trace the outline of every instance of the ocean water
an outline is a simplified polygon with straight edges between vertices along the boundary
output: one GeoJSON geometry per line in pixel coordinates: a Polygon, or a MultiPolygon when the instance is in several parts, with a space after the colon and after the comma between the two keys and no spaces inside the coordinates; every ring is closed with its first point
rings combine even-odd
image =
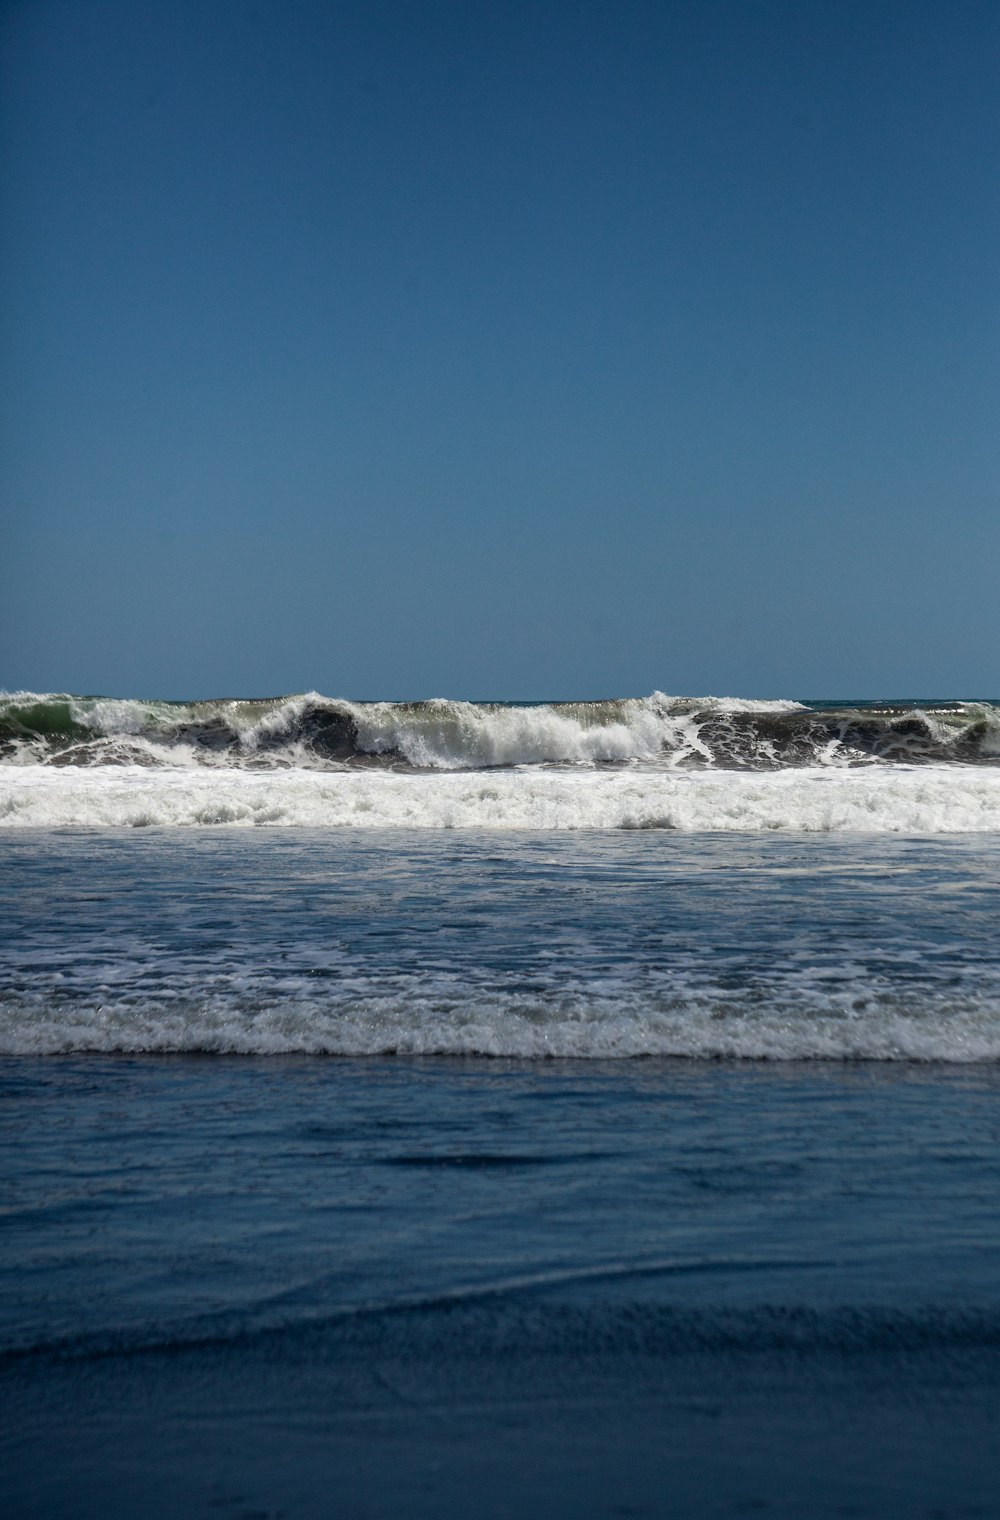
{"type": "Polygon", "coordinates": [[[1000,768],[997,707],[987,702],[805,703],[663,698],[585,704],[358,704],[317,697],[178,705],[17,693],[0,701],[0,1401],[4,1509],[18,1516],[211,1515],[1000,1515],[1000,768]]]}
{"type": "Polygon", "coordinates": [[[21,692],[0,696],[0,827],[284,826],[502,830],[663,829],[694,831],[880,832],[922,834],[1000,831],[1000,705],[987,702],[828,703],[668,697],[527,705],[446,701],[395,704],[336,701],[314,693],[266,700],[163,703],[21,692]]]}
{"type": "Polygon", "coordinates": [[[2,911],[8,934],[0,955],[0,1052],[14,1056],[123,1052],[576,1058],[650,1057],[995,1062],[1000,1058],[1000,836],[798,835],[332,829],[155,829],[12,831],[3,841],[2,911]]]}

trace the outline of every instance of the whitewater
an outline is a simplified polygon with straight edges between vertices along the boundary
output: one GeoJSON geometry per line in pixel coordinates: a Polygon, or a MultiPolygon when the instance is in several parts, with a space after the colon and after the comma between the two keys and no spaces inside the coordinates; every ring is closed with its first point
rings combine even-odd
{"type": "Polygon", "coordinates": [[[833,703],[666,696],[554,703],[356,702],[309,693],[271,699],[175,703],[22,692],[0,694],[0,827],[89,828],[235,826],[556,830],[613,829],[897,833],[990,833],[1000,830],[1000,706],[984,701],[833,703]]]}
{"type": "Polygon", "coordinates": [[[780,831],[937,834],[1000,831],[1000,771],[958,773],[946,767],[894,767],[862,773],[812,769],[768,773],[710,772],[666,773],[636,768],[617,774],[516,770],[509,772],[434,775],[330,774],[295,768],[266,775],[234,768],[150,770],[135,765],[70,772],[24,766],[0,774],[0,827],[120,827],[276,826],[503,830],[668,829],[691,831],[780,831]]]}

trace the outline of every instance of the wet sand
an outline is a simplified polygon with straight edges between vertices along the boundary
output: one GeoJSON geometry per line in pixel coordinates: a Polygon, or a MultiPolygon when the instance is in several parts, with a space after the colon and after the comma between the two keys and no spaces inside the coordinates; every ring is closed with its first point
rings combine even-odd
{"type": "Polygon", "coordinates": [[[481,1324],[460,1326],[442,1310],[437,1326],[424,1323],[420,1348],[400,1342],[399,1327],[373,1322],[346,1337],[326,1332],[246,1345],[110,1356],[97,1363],[8,1366],[3,1377],[5,1512],[10,1516],[106,1520],[108,1516],[195,1517],[260,1520],[266,1517],[414,1517],[602,1517],[645,1516],[920,1517],[992,1516],[1000,1513],[1000,1348],[941,1343],[916,1350],[897,1347],[651,1351],[614,1345],[533,1349],[530,1323],[517,1343],[484,1355],[481,1324]]]}

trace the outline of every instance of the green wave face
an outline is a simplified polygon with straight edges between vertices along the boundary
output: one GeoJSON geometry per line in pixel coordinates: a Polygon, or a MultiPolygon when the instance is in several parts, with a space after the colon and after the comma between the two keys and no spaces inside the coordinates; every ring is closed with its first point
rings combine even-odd
{"type": "Polygon", "coordinates": [[[24,703],[16,699],[5,701],[0,710],[0,739],[14,739],[22,737],[74,738],[84,736],[88,730],[74,719],[70,698],[48,698],[24,703]]]}

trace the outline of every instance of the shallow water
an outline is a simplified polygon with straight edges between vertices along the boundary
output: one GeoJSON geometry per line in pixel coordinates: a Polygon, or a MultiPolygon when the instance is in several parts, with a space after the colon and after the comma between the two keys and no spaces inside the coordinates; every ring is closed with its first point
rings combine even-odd
{"type": "Polygon", "coordinates": [[[363,1311],[419,1320],[432,1308],[483,1306],[517,1315],[528,1301],[588,1304],[613,1327],[622,1303],[671,1312],[649,1324],[684,1341],[687,1314],[700,1334],[728,1322],[731,1333],[767,1340],[774,1312],[803,1315],[803,1337],[951,1336],[969,1315],[998,1338],[1000,1152],[997,1148],[1000,1076],[989,1068],[736,1066],[668,1062],[346,1061],[96,1058],[15,1061],[6,1072],[3,1089],[6,1194],[0,1334],[7,1349],[51,1348],[86,1357],[111,1348],[164,1347],[335,1324],[363,1311]]]}
{"type": "Polygon", "coordinates": [[[996,1516],[1000,1400],[999,1081],[994,1066],[879,1064],[197,1057],[20,1057],[7,1063],[2,1092],[6,1200],[0,1255],[0,1455],[9,1514],[40,1517],[175,1516],[511,1516],[741,1516],[996,1516]]]}
{"type": "Polygon", "coordinates": [[[427,834],[420,831],[275,830],[247,835],[216,829],[193,833],[29,832],[5,838],[0,907],[10,933],[0,953],[0,1049],[15,1054],[93,1051],[493,1055],[535,1057],[679,1056],[974,1061],[1000,1059],[1000,837],[927,839],[631,834],[427,834]]]}

